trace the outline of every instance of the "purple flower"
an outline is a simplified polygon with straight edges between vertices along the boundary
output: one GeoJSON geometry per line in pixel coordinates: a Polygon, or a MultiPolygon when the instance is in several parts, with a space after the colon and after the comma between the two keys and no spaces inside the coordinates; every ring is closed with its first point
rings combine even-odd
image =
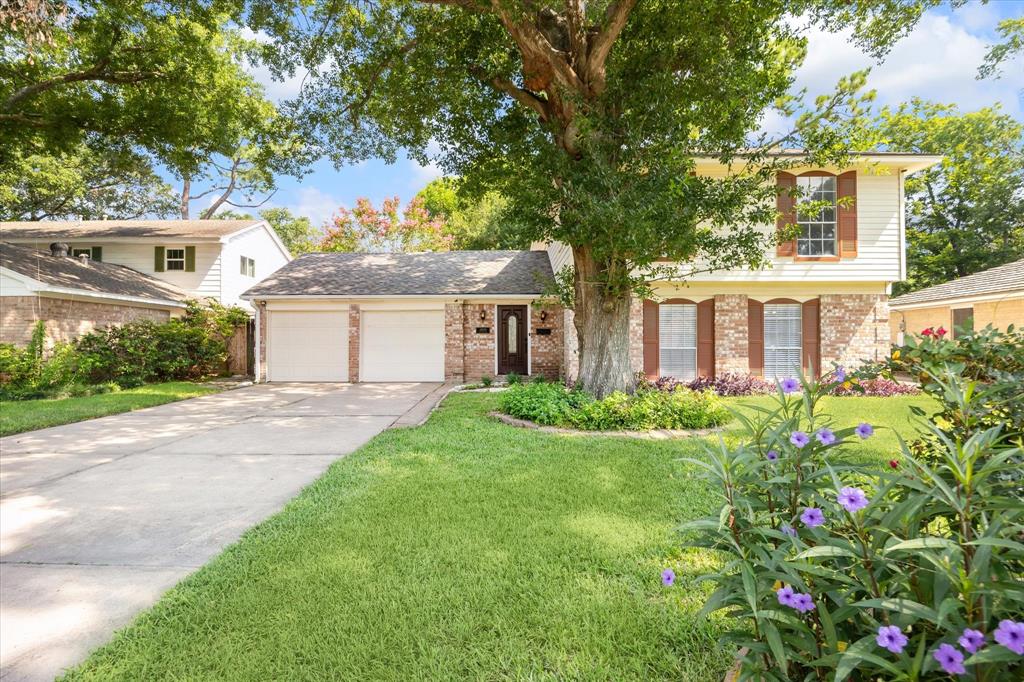
{"type": "Polygon", "coordinates": [[[766,458],[770,461],[775,461],[779,458],[779,453],[775,450],[769,450],[766,454],[766,458]]]}
{"type": "Polygon", "coordinates": [[[985,641],[985,635],[980,631],[968,628],[964,630],[958,642],[964,650],[972,654],[983,648],[985,641]]]}
{"type": "Polygon", "coordinates": [[[855,434],[862,439],[866,439],[873,435],[873,428],[870,424],[866,423],[860,423],[855,429],[855,434]]]}
{"type": "Polygon", "coordinates": [[[661,575],[662,582],[664,586],[672,586],[675,579],[675,575],[673,570],[669,568],[666,568],[661,575]]]}
{"type": "Polygon", "coordinates": [[[827,428],[823,428],[815,434],[816,439],[822,444],[827,446],[836,442],[836,437],[833,431],[827,428]]]}
{"type": "Polygon", "coordinates": [[[1002,620],[994,634],[995,641],[1010,650],[1019,655],[1024,655],[1024,623],[1020,623],[1010,620],[1002,620]]]}
{"type": "Polygon", "coordinates": [[[813,507],[807,507],[800,516],[802,522],[808,527],[812,528],[823,525],[825,522],[825,518],[822,511],[820,509],[813,507]]]}
{"type": "Polygon", "coordinates": [[[797,537],[797,530],[792,526],[788,524],[783,524],[780,528],[781,532],[785,534],[793,537],[797,537]]]}
{"type": "Polygon", "coordinates": [[[837,498],[837,502],[848,512],[852,514],[868,506],[869,502],[864,492],[860,488],[852,487],[844,487],[839,492],[837,498]]]}
{"type": "Polygon", "coordinates": [[[841,366],[836,368],[834,375],[837,382],[844,382],[846,379],[846,373],[845,369],[841,366]]]}
{"type": "Polygon", "coordinates": [[[779,603],[785,606],[793,607],[795,594],[792,588],[788,586],[784,586],[776,592],[779,603]]]}
{"type": "Polygon", "coordinates": [[[798,448],[802,448],[806,446],[810,440],[806,433],[800,431],[796,431],[791,434],[789,441],[798,448]]]}
{"type": "Polygon", "coordinates": [[[802,593],[794,594],[792,607],[802,613],[808,612],[813,610],[816,608],[813,600],[810,594],[802,593]]]}
{"type": "Polygon", "coordinates": [[[781,384],[782,391],[787,394],[789,394],[799,390],[800,386],[799,381],[793,378],[787,378],[782,381],[781,384]]]}
{"type": "Polygon", "coordinates": [[[965,674],[966,670],[963,664],[964,657],[962,653],[950,644],[942,644],[933,652],[933,656],[939,663],[945,672],[950,675],[961,674],[965,674]]]}
{"type": "Polygon", "coordinates": [[[879,627],[876,639],[877,644],[895,654],[901,654],[908,642],[908,638],[904,635],[898,626],[891,625],[879,627]]]}

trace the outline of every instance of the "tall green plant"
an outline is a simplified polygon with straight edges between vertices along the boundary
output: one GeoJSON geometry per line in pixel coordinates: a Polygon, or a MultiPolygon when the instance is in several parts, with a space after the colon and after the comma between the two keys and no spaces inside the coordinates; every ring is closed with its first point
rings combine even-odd
{"type": "MultiPolygon", "coordinates": [[[[835,390],[845,377],[840,369],[821,383],[783,381],[771,407],[757,409],[753,418],[740,414],[747,436],[738,447],[707,448],[707,460],[691,460],[723,494],[723,505],[715,515],[686,525],[694,546],[718,550],[724,559],[721,569],[704,577],[716,585],[703,613],[727,609],[737,627],[725,637],[740,650],[743,678],[774,680],[919,680],[969,672],[977,681],[1016,680],[1024,673],[1024,545],[1021,541],[1024,518],[1021,490],[1010,473],[1022,449],[1004,439],[1002,424],[947,430],[923,419],[920,427],[931,435],[934,449],[929,460],[914,454],[905,444],[885,469],[850,465],[848,455],[875,432],[871,424],[837,430],[821,409],[821,399],[835,390]]],[[[948,369],[929,378],[941,388],[942,399],[968,410],[991,399],[993,388],[948,369]]]]}

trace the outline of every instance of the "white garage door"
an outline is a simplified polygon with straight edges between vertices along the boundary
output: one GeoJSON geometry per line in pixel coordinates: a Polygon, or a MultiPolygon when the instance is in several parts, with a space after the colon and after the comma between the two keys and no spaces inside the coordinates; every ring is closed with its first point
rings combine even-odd
{"type": "Polygon", "coordinates": [[[360,381],[444,381],[444,312],[440,310],[423,311],[364,311],[361,318],[362,332],[361,345],[362,361],[360,381]]]}
{"type": "Polygon", "coordinates": [[[270,381],[316,381],[335,382],[348,380],[348,311],[271,311],[269,315],[268,354],[268,376],[270,381]]]}

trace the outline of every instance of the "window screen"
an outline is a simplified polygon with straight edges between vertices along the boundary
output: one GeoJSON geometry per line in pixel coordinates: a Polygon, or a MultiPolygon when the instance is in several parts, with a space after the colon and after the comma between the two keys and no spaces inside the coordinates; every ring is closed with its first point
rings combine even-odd
{"type": "Polygon", "coordinates": [[[166,270],[171,271],[177,270],[182,271],[186,270],[185,264],[186,253],[184,248],[168,248],[166,251],[166,270]]]}
{"type": "Polygon", "coordinates": [[[801,304],[764,304],[764,374],[766,379],[780,379],[798,376],[801,367],[802,341],[801,304]]]}
{"type": "Polygon", "coordinates": [[[697,317],[696,304],[661,304],[659,308],[659,321],[660,375],[673,377],[682,380],[691,380],[696,378],[697,317]]]}

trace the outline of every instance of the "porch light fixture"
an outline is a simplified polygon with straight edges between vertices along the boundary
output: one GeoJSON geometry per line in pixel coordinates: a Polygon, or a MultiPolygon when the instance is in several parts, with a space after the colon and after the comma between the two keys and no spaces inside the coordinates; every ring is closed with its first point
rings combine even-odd
{"type": "Polygon", "coordinates": [[[541,321],[545,321],[547,316],[547,312],[542,310],[539,316],[541,321]]]}
{"type": "Polygon", "coordinates": [[[480,312],[479,317],[481,321],[485,320],[486,318],[486,309],[481,308],[480,312]]]}

